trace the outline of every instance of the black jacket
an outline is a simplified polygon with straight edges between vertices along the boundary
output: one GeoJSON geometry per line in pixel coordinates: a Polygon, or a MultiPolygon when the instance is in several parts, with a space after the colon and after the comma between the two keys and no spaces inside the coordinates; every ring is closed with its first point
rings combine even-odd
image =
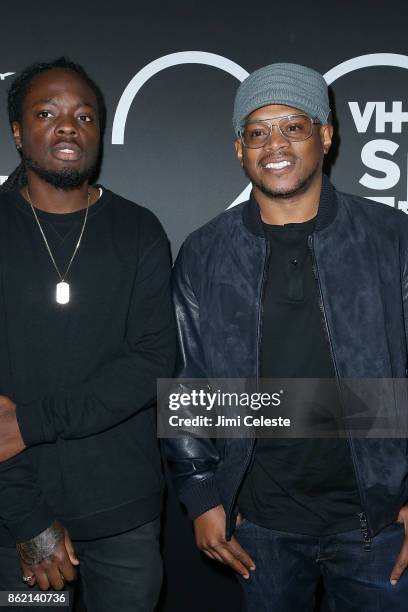
{"type": "MultiPolygon", "coordinates": [[[[405,378],[407,363],[408,279],[408,219],[404,213],[377,203],[335,191],[328,179],[324,177],[315,231],[309,240],[337,378],[405,378]]],[[[178,373],[181,378],[256,378],[259,373],[261,302],[268,252],[257,203],[252,195],[250,200],[223,213],[189,236],[182,248],[174,268],[174,297],[178,322],[180,365],[178,373]]],[[[234,532],[237,492],[253,456],[254,441],[250,439],[229,439],[215,445],[208,439],[185,438],[165,441],[166,452],[179,496],[193,518],[222,502],[227,515],[227,538],[234,532]]],[[[396,519],[399,509],[408,499],[407,439],[368,439],[348,437],[363,510],[362,527],[367,523],[367,537],[375,534],[396,519]]]]}

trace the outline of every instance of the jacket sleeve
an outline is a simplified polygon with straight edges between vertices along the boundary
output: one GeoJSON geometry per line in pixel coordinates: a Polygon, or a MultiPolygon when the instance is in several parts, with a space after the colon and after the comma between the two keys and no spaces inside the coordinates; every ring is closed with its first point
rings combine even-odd
{"type": "Polygon", "coordinates": [[[33,451],[28,450],[15,457],[0,464],[0,517],[15,542],[26,542],[43,531],[52,524],[55,518],[35,480],[30,463],[29,454],[33,451]]]}
{"type": "Polygon", "coordinates": [[[405,344],[407,351],[406,375],[408,375],[408,217],[406,213],[401,213],[400,222],[400,258],[401,280],[401,288],[403,304],[405,335],[405,344]]]}
{"type": "Polygon", "coordinates": [[[104,364],[87,380],[73,388],[63,389],[54,394],[17,406],[17,418],[23,439],[27,446],[35,444],[55,441],[58,437],[70,439],[80,438],[101,432],[114,426],[132,416],[154,400],[156,395],[156,379],[172,376],[175,354],[175,324],[170,292],[170,256],[168,240],[162,231],[150,247],[144,251],[138,266],[133,288],[127,323],[127,336],[116,358],[104,364]]]}
{"type": "MultiPolygon", "coordinates": [[[[219,505],[221,501],[216,482],[215,474],[219,460],[219,455],[214,445],[210,439],[188,437],[172,438],[163,439],[163,447],[177,493],[180,500],[186,507],[189,517],[193,519],[213,507],[219,505]]],[[[207,375],[200,334],[199,305],[197,298],[191,284],[188,269],[188,256],[185,248],[182,248],[175,264],[173,272],[173,299],[175,307],[177,325],[178,347],[176,372],[179,379],[188,378],[205,379],[207,375]]],[[[178,384],[183,385],[181,379],[178,384]]]]}

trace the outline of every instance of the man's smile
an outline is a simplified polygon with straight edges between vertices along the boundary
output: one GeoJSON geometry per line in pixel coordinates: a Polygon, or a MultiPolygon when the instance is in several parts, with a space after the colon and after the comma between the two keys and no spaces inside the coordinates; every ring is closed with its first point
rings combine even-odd
{"type": "Polygon", "coordinates": [[[289,156],[275,155],[268,155],[260,160],[260,167],[262,171],[268,174],[282,174],[292,171],[295,164],[295,160],[289,156]]]}
{"type": "Polygon", "coordinates": [[[276,162],[270,162],[263,166],[264,168],[268,169],[279,170],[283,169],[292,165],[288,160],[282,160],[284,161],[276,162]]]}

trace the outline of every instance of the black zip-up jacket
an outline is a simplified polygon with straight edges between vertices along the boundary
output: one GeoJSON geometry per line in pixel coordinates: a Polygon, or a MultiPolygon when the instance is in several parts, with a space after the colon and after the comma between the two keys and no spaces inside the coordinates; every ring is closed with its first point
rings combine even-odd
{"type": "MultiPolygon", "coordinates": [[[[405,378],[407,363],[408,279],[408,219],[405,214],[387,206],[336,191],[324,176],[315,230],[309,239],[326,327],[337,378],[405,378]]],[[[262,295],[266,274],[268,251],[257,203],[252,194],[250,200],[224,212],[188,237],[176,261],[174,272],[174,296],[178,325],[180,363],[178,371],[179,378],[258,378],[262,295]]],[[[189,438],[165,440],[166,453],[179,497],[192,519],[222,502],[227,516],[226,537],[230,538],[234,530],[237,492],[253,456],[254,439],[228,439],[214,445],[211,439],[189,438]]],[[[349,443],[363,510],[360,519],[365,542],[396,519],[399,510],[408,500],[408,463],[406,438],[388,439],[358,438],[349,436],[349,443]]]]}

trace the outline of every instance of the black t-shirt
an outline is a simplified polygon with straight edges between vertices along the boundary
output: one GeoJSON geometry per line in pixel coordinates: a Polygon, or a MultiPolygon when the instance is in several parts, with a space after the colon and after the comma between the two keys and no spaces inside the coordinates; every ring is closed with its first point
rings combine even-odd
{"type": "MultiPolygon", "coordinates": [[[[251,521],[271,529],[316,535],[340,532],[358,528],[360,523],[357,514],[361,509],[348,441],[344,439],[258,439],[253,465],[245,479],[239,495],[238,504],[240,511],[251,521]]],[[[261,374],[263,378],[335,378],[335,373],[319,304],[319,297],[307,238],[314,231],[315,219],[303,223],[280,226],[263,224],[270,247],[268,273],[263,300],[261,355],[261,374]]]]}

